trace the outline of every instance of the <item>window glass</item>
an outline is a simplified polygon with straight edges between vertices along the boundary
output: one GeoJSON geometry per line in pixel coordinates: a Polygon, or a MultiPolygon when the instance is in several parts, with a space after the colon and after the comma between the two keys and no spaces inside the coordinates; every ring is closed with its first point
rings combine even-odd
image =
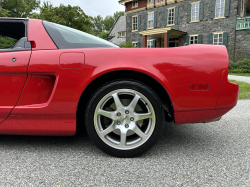
{"type": "Polygon", "coordinates": [[[214,34],[214,39],[213,43],[216,45],[223,45],[223,33],[216,33],[218,34],[214,34]]]}
{"type": "Polygon", "coordinates": [[[153,40],[149,40],[151,41],[147,41],[147,48],[152,48],[153,46],[153,40]]]}
{"type": "Polygon", "coordinates": [[[59,49],[63,49],[82,48],[95,48],[106,47],[117,48],[119,47],[109,42],[100,38],[84,32],[71,28],[61,25],[44,21],[43,20],[43,24],[46,30],[52,39],[59,49]]]}
{"type": "Polygon", "coordinates": [[[138,5],[138,1],[136,0],[132,2],[132,7],[137,7],[138,5]]]}
{"type": "Polygon", "coordinates": [[[148,0],[149,3],[154,2],[154,0],[148,0]]]}
{"type": "Polygon", "coordinates": [[[194,35],[196,36],[190,36],[190,44],[198,44],[198,35],[194,35]]]}
{"type": "Polygon", "coordinates": [[[0,21],[0,49],[8,49],[14,47],[14,43],[15,45],[21,38],[25,37],[25,25],[23,21],[18,21],[20,20],[14,21],[8,21],[4,20],[6,21],[0,21]]]}
{"type": "Polygon", "coordinates": [[[174,18],[175,8],[170,8],[172,9],[168,9],[168,25],[174,24],[174,18]]]}
{"type": "Polygon", "coordinates": [[[133,17],[133,30],[138,30],[138,16],[134,16],[136,17],[133,17]]]}
{"type": "Polygon", "coordinates": [[[150,12],[152,13],[148,13],[148,28],[152,28],[154,25],[154,12],[150,12]]]}
{"type": "Polygon", "coordinates": [[[136,47],[137,47],[137,42],[133,42],[132,44],[136,47]]]}
{"type": "Polygon", "coordinates": [[[216,0],[216,17],[223,17],[224,15],[224,1],[226,0],[216,0]]]}
{"type": "Polygon", "coordinates": [[[192,21],[196,21],[199,20],[199,4],[201,3],[197,2],[199,3],[192,4],[192,21]]]}

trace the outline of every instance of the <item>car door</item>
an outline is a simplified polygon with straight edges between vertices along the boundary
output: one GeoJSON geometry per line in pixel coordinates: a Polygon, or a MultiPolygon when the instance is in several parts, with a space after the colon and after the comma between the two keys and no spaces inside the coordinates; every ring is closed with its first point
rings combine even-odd
{"type": "Polygon", "coordinates": [[[0,123],[4,121],[8,117],[10,113],[17,103],[26,82],[27,76],[27,70],[31,53],[31,48],[30,44],[27,40],[26,31],[25,33],[26,25],[26,21],[18,20],[0,20],[0,45],[3,49],[0,49],[0,123]],[[13,46],[7,46],[11,44],[13,46]],[[11,29],[16,28],[13,30],[11,29]]]}

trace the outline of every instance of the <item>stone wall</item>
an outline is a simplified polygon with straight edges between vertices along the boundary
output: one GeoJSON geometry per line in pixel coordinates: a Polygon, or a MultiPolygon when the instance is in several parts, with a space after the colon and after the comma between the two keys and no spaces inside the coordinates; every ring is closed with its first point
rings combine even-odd
{"type": "MultiPolygon", "coordinates": [[[[230,0],[230,12],[229,17],[222,19],[210,19],[210,12],[211,0],[203,0],[204,4],[204,18],[202,21],[195,23],[187,23],[187,7],[188,3],[196,2],[198,0],[187,0],[180,2],[166,5],[130,14],[127,15],[127,20],[126,24],[127,32],[127,41],[138,41],[142,44],[142,35],[139,34],[140,31],[146,30],[145,23],[146,12],[157,11],[157,28],[165,28],[164,21],[164,13],[165,9],[172,7],[178,6],[179,8],[178,24],[171,27],[173,29],[179,30],[185,32],[189,35],[194,34],[199,34],[203,35],[203,44],[208,44],[208,34],[214,32],[218,32],[222,31],[224,32],[228,32],[228,45],[227,47],[229,55],[230,60],[234,61],[235,42],[236,30],[236,19],[238,11],[238,0],[230,0]],[[129,32],[129,18],[135,15],[141,15],[141,28],[139,32],[129,32]]],[[[183,36],[183,45],[185,40],[183,36]]]]}
{"type": "Polygon", "coordinates": [[[237,32],[236,30],[236,34],[235,51],[235,60],[233,61],[237,61],[245,59],[245,58],[250,59],[250,30],[238,30],[237,32]]]}

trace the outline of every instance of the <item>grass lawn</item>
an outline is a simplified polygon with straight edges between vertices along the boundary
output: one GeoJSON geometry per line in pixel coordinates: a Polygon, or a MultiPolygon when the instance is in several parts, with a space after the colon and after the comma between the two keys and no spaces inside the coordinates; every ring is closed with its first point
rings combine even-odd
{"type": "Polygon", "coordinates": [[[229,73],[229,75],[233,75],[242,76],[246,76],[250,77],[250,73],[229,73]]]}
{"type": "Polygon", "coordinates": [[[241,100],[246,99],[250,99],[250,84],[243,82],[241,82],[233,80],[228,80],[231,82],[235,83],[239,85],[239,99],[241,100]]]}

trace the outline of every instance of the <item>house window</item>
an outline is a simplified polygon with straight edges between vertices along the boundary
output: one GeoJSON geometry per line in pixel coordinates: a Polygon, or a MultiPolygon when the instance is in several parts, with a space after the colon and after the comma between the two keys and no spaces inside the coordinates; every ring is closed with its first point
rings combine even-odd
{"type": "Polygon", "coordinates": [[[175,10],[175,8],[172,8],[168,9],[168,21],[167,25],[171,25],[174,24],[175,10]]]}
{"type": "Polygon", "coordinates": [[[136,47],[138,47],[137,43],[138,44],[137,40],[136,42],[132,42],[132,44],[136,47]]]}
{"type": "Polygon", "coordinates": [[[153,28],[154,26],[154,12],[150,12],[149,14],[148,12],[148,28],[153,28]]]}
{"type": "Polygon", "coordinates": [[[138,16],[136,15],[137,16],[133,16],[132,19],[132,31],[137,31],[138,29],[138,16]]]}
{"type": "Polygon", "coordinates": [[[148,40],[147,43],[147,48],[153,48],[153,46],[154,40],[148,40]]]}
{"type": "Polygon", "coordinates": [[[138,0],[134,0],[136,1],[132,1],[132,7],[138,7],[138,0]]]}
{"type": "Polygon", "coordinates": [[[199,7],[200,3],[198,2],[194,3],[192,5],[192,12],[191,21],[195,21],[199,20],[199,7]]]}
{"type": "Polygon", "coordinates": [[[190,42],[188,43],[193,44],[198,44],[198,35],[193,35],[191,36],[190,37],[190,42]]]}
{"type": "Polygon", "coordinates": [[[150,3],[154,2],[154,0],[148,0],[148,3],[150,3]]]}
{"type": "Polygon", "coordinates": [[[126,32],[124,30],[123,32],[119,32],[118,35],[119,38],[123,38],[126,37],[126,32]]]}
{"type": "Polygon", "coordinates": [[[218,45],[223,45],[223,33],[214,33],[213,37],[214,35],[213,40],[213,44],[218,45]]]}
{"type": "Polygon", "coordinates": [[[216,14],[215,12],[216,17],[224,17],[225,4],[225,0],[216,0],[216,14]]]}

